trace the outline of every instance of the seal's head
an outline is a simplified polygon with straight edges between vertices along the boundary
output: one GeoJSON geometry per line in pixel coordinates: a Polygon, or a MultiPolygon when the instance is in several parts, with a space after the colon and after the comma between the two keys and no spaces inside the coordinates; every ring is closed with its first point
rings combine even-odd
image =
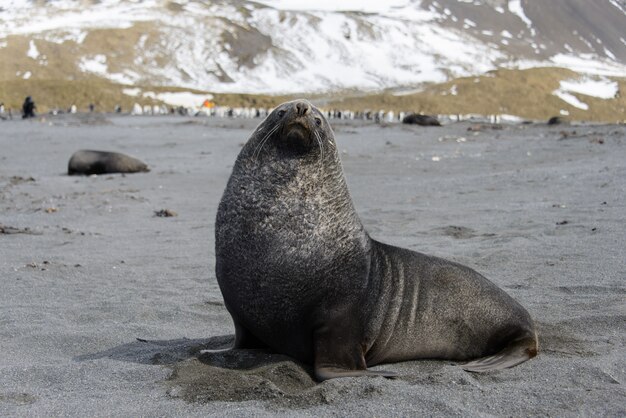
{"type": "Polygon", "coordinates": [[[334,148],[334,136],[330,127],[322,112],[305,99],[299,99],[278,105],[257,129],[251,139],[255,157],[259,157],[260,152],[271,153],[270,149],[274,149],[282,154],[300,158],[311,157],[319,158],[324,155],[324,148],[329,146],[334,148]]]}

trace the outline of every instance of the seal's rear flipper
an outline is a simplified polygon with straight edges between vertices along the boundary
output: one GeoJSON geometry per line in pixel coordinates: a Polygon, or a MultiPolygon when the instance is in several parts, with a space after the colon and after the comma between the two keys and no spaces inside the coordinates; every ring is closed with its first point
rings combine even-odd
{"type": "Polygon", "coordinates": [[[315,376],[318,381],[322,381],[335,378],[348,377],[353,377],[368,376],[372,377],[381,376],[388,378],[394,378],[398,376],[396,373],[387,371],[356,370],[348,370],[339,368],[331,367],[320,367],[314,369],[315,376]]]}
{"type": "Polygon", "coordinates": [[[496,354],[478,359],[461,365],[464,370],[472,372],[484,372],[509,368],[513,367],[536,356],[538,351],[538,341],[535,333],[535,337],[526,337],[515,341],[496,354]]]}

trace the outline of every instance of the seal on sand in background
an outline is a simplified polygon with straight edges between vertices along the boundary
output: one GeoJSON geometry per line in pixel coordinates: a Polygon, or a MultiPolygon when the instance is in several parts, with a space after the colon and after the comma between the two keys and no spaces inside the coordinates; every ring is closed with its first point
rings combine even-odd
{"type": "Polygon", "coordinates": [[[402,121],[403,124],[416,124],[422,126],[441,126],[441,125],[437,118],[433,116],[412,113],[404,117],[402,121]]]}
{"type": "Polygon", "coordinates": [[[141,161],[137,159],[121,153],[89,150],[79,150],[72,155],[68,164],[68,175],[85,175],[115,173],[129,173],[146,172],[150,171],[147,165],[141,161]]]}
{"type": "Polygon", "coordinates": [[[368,366],[389,362],[429,358],[470,361],[460,367],[473,372],[512,367],[533,357],[537,354],[538,341],[533,321],[526,310],[497,286],[470,268],[435,257],[381,243],[370,238],[355,211],[343,173],[332,130],[322,113],[305,100],[297,100],[279,105],[257,128],[239,154],[218,209],[216,224],[216,275],[227,308],[233,318],[236,334],[234,348],[268,348],[313,365],[316,378],[322,380],[338,377],[372,375],[395,376],[391,372],[366,370],[368,366]]]}
{"type": "Polygon", "coordinates": [[[549,119],[547,122],[548,125],[558,125],[567,123],[567,120],[560,116],[554,116],[550,118],[549,119]]]}

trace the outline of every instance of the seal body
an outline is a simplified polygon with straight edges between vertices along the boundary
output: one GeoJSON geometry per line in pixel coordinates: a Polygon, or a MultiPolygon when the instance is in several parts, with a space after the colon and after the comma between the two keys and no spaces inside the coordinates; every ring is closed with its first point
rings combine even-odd
{"type": "Polygon", "coordinates": [[[558,125],[566,123],[566,120],[560,116],[554,116],[550,118],[549,119],[547,122],[548,125],[558,125]]]}
{"type": "Polygon", "coordinates": [[[433,116],[412,113],[408,115],[403,118],[402,123],[407,124],[416,124],[422,126],[441,126],[441,125],[437,118],[433,116]]]}
{"type": "Polygon", "coordinates": [[[371,239],[356,214],[343,174],[332,131],[321,112],[303,99],[278,106],[255,131],[238,156],[218,209],[216,224],[216,275],[227,308],[233,319],[236,332],[235,348],[267,347],[313,365],[317,379],[376,374],[391,377],[393,373],[367,370],[368,365],[424,358],[434,358],[464,361],[478,359],[462,366],[468,370],[480,371],[513,366],[534,356],[537,350],[537,339],[531,317],[519,304],[481,275],[469,268],[438,258],[384,244],[371,239]]]}
{"type": "Polygon", "coordinates": [[[79,150],[72,155],[68,164],[68,175],[75,175],[81,174],[85,175],[114,173],[126,173],[149,172],[148,166],[140,160],[121,153],[89,150],[79,150]]]}

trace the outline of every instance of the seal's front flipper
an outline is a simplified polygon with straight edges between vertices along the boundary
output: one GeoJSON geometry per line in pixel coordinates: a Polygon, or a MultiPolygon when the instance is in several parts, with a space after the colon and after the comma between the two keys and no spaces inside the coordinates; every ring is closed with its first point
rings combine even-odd
{"type": "Polygon", "coordinates": [[[315,331],[314,336],[314,370],[315,376],[318,381],[322,381],[334,378],[347,377],[372,376],[396,377],[396,373],[384,371],[372,371],[368,370],[364,356],[363,348],[359,342],[358,338],[351,335],[351,328],[338,326],[342,321],[336,321],[332,327],[324,326],[315,331]]]}
{"type": "Polygon", "coordinates": [[[235,341],[233,349],[258,349],[267,348],[267,345],[257,338],[248,330],[236,321],[234,322],[235,328],[235,341]]]}
{"type": "Polygon", "coordinates": [[[394,378],[398,376],[396,373],[387,371],[356,370],[352,370],[342,369],[335,367],[317,367],[316,365],[314,372],[315,372],[315,376],[318,381],[322,381],[335,378],[348,377],[353,377],[368,376],[372,377],[381,376],[388,378],[394,378]]]}
{"type": "Polygon", "coordinates": [[[461,365],[464,370],[472,372],[484,372],[503,369],[513,367],[530,359],[536,356],[538,351],[538,342],[536,334],[532,337],[527,337],[515,341],[496,354],[478,359],[461,365]]]}

